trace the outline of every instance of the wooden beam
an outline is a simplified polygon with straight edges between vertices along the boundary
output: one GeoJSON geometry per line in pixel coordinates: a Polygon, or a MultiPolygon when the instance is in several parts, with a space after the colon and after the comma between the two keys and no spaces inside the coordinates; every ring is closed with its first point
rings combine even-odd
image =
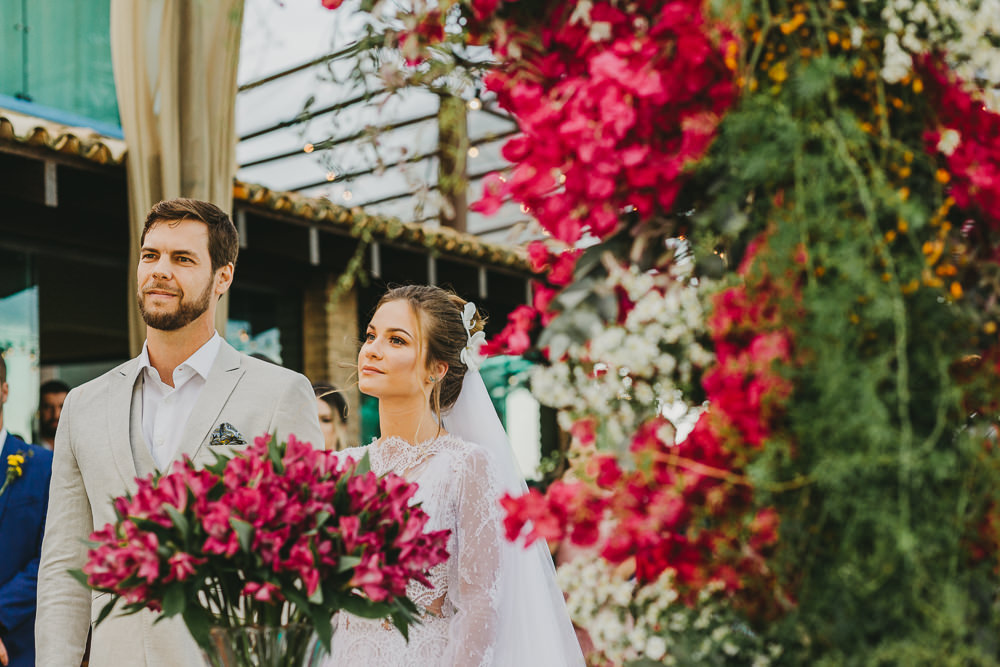
{"type": "Polygon", "coordinates": [[[44,165],[43,179],[44,185],[44,202],[46,206],[53,208],[58,207],[58,189],[57,164],[50,160],[45,160],[44,165]]]}

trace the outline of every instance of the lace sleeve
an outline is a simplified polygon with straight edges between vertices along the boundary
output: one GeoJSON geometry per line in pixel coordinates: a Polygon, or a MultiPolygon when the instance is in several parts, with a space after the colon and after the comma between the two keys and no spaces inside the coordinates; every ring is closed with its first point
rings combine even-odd
{"type": "Polygon", "coordinates": [[[491,460],[484,450],[476,448],[466,456],[459,471],[456,524],[457,551],[449,561],[449,596],[456,609],[456,614],[450,625],[448,646],[442,664],[468,666],[474,665],[489,666],[494,663],[494,652],[499,628],[500,580],[502,550],[499,496],[500,489],[491,460]]]}

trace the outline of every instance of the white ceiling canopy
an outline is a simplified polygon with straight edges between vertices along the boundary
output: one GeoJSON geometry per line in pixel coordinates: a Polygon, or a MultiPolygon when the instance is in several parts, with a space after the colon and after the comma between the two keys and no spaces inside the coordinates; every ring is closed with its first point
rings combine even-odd
{"type": "MultiPolygon", "coordinates": [[[[238,179],[278,190],[294,191],[310,197],[325,197],[338,204],[362,207],[368,212],[436,226],[441,206],[438,194],[438,95],[425,88],[409,88],[389,95],[374,74],[361,75],[360,60],[353,47],[364,34],[366,15],[357,10],[357,0],[350,0],[336,11],[325,10],[319,0],[246,0],[239,68],[240,91],[236,110],[238,179]]],[[[455,91],[467,101],[469,203],[482,197],[483,176],[507,166],[500,153],[504,141],[518,130],[512,119],[474,86],[466,85],[455,91]]],[[[489,217],[469,211],[466,230],[492,242],[517,243],[537,236],[536,226],[516,204],[508,204],[489,217]]]]}

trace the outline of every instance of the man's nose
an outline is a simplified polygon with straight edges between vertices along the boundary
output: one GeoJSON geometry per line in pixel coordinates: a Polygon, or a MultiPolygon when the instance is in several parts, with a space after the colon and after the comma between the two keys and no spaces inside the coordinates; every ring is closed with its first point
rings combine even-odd
{"type": "Polygon", "coordinates": [[[157,259],[153,267],[152,276],[159,278],[165,278],[169,279],[172,275],[169,257],[162,256],[157,259]]]}

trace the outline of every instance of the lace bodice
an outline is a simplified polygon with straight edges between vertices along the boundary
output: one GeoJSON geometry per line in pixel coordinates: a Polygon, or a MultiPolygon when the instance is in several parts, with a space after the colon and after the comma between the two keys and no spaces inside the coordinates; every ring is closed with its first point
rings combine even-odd
{"type": "Polygon", "coordinates": [[[411,627],[408,644],[392,625],[342,614],[338,620],[330,664],[385,666],[434,665],[491,666],[495,647],[500,603],[500,577],[502,552],[500,489],[493,460],[485,449],[448,434],[415,446],[395,437],[340,453],[358,459],[367,451],[373,472],[379,475],[392,471],[419,485],[413,501],[421,503],[430,518],[426,530],[452,530],[447,547],[451,558],[429,571],[433,589],[411,581],[407,593],[422,611],[423,624],[411,627]]]}

